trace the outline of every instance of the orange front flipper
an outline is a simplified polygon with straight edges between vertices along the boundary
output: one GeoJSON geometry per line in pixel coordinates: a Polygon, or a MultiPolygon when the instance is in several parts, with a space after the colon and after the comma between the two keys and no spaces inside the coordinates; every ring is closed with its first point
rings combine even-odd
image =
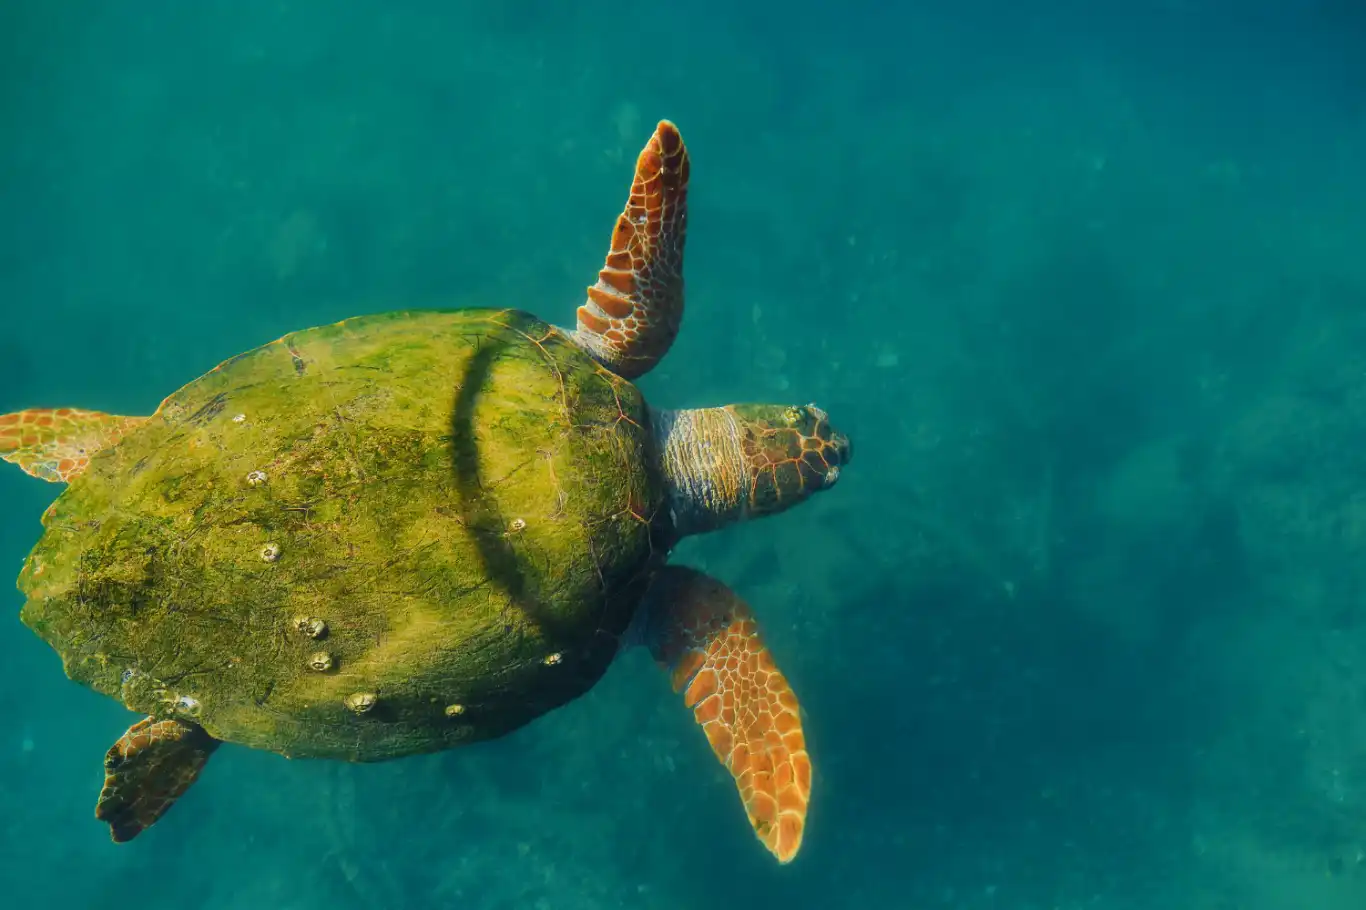
{"type": "Polygon", "coordinates": [[[105,779],[94,817],[109,824],[112,838],[117,843],[129,841],[158,820],[194,782],[219,742],[197,725],[176,720],[157,720],[146,718],[133,726],[109,749],[105,759],[105,779]]]}
{"type": "Polygon", "coordinates": [[[683,314],[683,254],[686,235],[689,156],[676,126],[663,120],[638,157],[633,182],[624,210],[617,220],[606,259],[597,283],[587,289],[588,301],[577,310],[576,341],[598,360],[622,378],[633,379],[651,370],[666,353],[677,335],[683,314]]]}
{"type": "Polygon", "coordinates": [[[650,592],[646,631],[647,642],[655,659],[671,672],[673,690],[683,692],[685,704],[692,708],[718,759],[731,772],[756,835],[781,863],[790,862],[801,846],[812,781],[812,768],[805,743],[796,696],[763,642],[750,608],[721,582],[689,569],[669,566],[660,572],[650,592]]]}
{"type": "Polygon", "coordinates": [[[147,418],[113,415],[101,412],[66,408],[53,409],[32,409],[0,416],[0,459],[14,463],[30,475],[52,482],[67,482],[85,470],[91,457],[101,449],[115,444],[129,431],[145,422],[147,418]]]}

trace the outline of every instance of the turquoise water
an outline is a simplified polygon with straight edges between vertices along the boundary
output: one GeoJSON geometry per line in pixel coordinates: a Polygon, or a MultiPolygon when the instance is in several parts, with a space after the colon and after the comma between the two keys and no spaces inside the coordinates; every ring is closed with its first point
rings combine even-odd
{"type": "MultiPolygon", "coordinates": [[[[793,865],[778,867],[749,833],[729,780],[645,653],[628,653],[590,694],[501,741],[372,767],[293,761],[228,745],[165,821],[121,847],[91,817],[105,750],[136,716],[64,679],[57,656],[19,623],[16,592],[0,635],[0,883],[9,906],[177,908],[837,908],[1319,910],[1366,907],[1366,475],[1360,455],[1366,408],[1366,10],[1349,0],[1119,4],[930,0],[899,11],[886,4],[679,4],[203,2],[0,4],[0,411],[66,405],[137,414],[225,358],[299,328],[401,306],[512,305],[567,323],[599,267],[637,152],[660,117],[677,121],[693,155],[686,324],[668,359],[640,383],[654,404],[681,408],[736,400],[817,401],[853,438],[859,454],[837,489],[781,517],[685,542],[676,558],[721,576],[755,606],[774,651],[801,696],[817,776],[805,847],[793,865]]],[[[8,467],[0,478],[0,561],[16,574],[57,489],[8,467]]]]}

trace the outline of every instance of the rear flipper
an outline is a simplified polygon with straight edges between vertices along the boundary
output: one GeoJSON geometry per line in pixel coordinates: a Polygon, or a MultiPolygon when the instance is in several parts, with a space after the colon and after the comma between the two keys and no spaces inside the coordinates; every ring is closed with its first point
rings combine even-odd
{"type": "Polygon", "coordinates": [[[682,692],[720,761],[732,774],[755,833],[782,864],[790,861],[800,849],[812,782],[812,768],[805,744],[796,696],[763,642],[750,608],[721,582],[688,568],[665,567],[650,590],[645,636],[654,658],[670,671],[674,690],[682,692]]]}
{"type": "Polygon", "coordinates": [[[157,721],[149,717],[132,726],[108,751],[105,760],[105,779],[94,817],[109,824],[112,838],[117,843],[129,841],[156,822],[194,782],[210,756],[220,743],[197,725],[177,720],[157,721]]]}
{"type": "Polygon", "coordinates": [[[91,457],[101,449],[116,444],[127,432],[147,421],[145,417],[130,417],[70,408],[32,409],[0,416],[0,459],[14,463],[30,475],[52,482],[67,482],[85,470],[91,457]]]}

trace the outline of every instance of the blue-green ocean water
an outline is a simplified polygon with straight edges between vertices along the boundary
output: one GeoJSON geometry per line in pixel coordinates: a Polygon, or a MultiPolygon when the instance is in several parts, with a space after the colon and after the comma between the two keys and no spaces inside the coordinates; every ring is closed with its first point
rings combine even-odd
{"type": "MultiPolygon", "coordinates": [[[[645,653],[628,653],[589,695],[503,740],[373,767],[301,761],[225,746],[165,821],[121,847],[91,817],[105,749],[136,716],[63,678],[58,657],[18,622],[19,594],[0,594],[0,903],[10,907],[271,908],[956,908],[960,910],[1344,910],[1366,905],[1366,8],[1354,0],[1169,0],[1137,4],[926,0],[915,4],[498,2],[9,2],[0,4],[0,412],[61,404],[137,414],[225,358],[299,328],[400,306],[516,305],[565,323],[596,274],[638,150],[660,117],[677,121],[693,154],[686,325],[668,360],[640,383],[655,404],[678,407],[752,399],[820,403],[854,439],[858,455],[837,489],[786,515],[684,543],[677,558],[722,576],[755,606],[779,661],[801,695],[817,775],[806,844],[794,864],[779,868],[749,834],[729,780],[645,653]]],[[[0,567],[16,575],[57,489],[8,467],[0,478],[0,567]]]]}

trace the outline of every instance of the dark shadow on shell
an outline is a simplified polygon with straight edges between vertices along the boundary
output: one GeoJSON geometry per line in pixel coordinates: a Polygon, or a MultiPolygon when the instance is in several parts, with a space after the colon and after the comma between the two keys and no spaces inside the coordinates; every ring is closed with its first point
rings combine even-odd
{"type": "Polygon", "coordinates": [[[451,455],[461,517],[479,552],[486,573],[492,584],[504,591],[514,604],[526,612],[552,639],[571,640],[578,637],[576,631],[540,608],[536,591],[528,591],[528,582],[517,553],[506,534],[508,521],[499,509],[496,498],[485,491],[479,465],[478,443],[474,425],[476,404],[500,356],[514,341],[502,333],[491,332],[480,339],[477,349],[469,361],[455,400],[451,422],[451,455]]]}

